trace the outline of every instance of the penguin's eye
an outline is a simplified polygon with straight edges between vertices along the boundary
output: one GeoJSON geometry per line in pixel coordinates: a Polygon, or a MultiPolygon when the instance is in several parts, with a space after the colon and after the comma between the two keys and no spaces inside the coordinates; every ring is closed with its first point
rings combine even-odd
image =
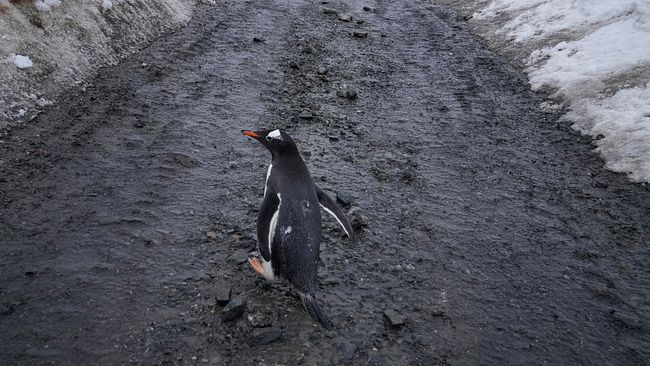
{"type": "Polygon", "coordinates": [[[273,140],[272,139],[270,136],[266,136],[266,140],[269,141],[273,140]]]}

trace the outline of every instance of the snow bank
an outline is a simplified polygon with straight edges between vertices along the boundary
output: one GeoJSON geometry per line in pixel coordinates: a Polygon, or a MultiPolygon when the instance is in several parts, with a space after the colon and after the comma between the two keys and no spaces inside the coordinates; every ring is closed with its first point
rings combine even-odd
{"type": "Polygon", "coordinates": [[[532,89],[551,91],[557,102],[568,108],[569,112],[562,118],[573,123],[573,127],[596,138],[597,150],[605,160],[607,168],[614,171],[628,173],[631,180],[650,182],[650,23],[650,2],[646,0],[467,0],[463,11],[472,15],[471,25],[487,36],[489,42],[527,70],[532,89]]]}
{"type": "Polygon", "coordinates": [[[65,89],[77,87],[94,74],[99,67],[116,62],[139,49],[152,39],[168,29],[180,26],[190,20],[195,0],[91,0],[51,0],[17,1],[0,0],[0,81],[0,127],[24,122],[52,103],[65,89]]]}

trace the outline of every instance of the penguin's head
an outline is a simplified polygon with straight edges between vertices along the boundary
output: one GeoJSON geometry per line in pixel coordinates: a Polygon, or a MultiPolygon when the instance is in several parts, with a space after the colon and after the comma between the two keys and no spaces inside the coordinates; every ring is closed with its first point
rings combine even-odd
{"type": "Polygon", "coordinates": [[[253,138],[257,140],[269,150],[270,150],[273,156],[282,155],[289,153],[297,153],[297,148],[291,137],[285,132],[279,129],[270,129],[268,130],[257,130],[259,131],[242,130],[242,134],[253,138]]]}

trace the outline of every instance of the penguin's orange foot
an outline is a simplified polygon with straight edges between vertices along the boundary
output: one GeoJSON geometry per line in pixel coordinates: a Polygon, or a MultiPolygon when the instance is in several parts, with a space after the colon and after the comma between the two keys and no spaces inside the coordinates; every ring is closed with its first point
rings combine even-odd
{"type": "Polygon", "coordinates": [[[251,266],[258,274],[263,275],[264,273],[264,269],[262,264],[258,258],[256,257],[252,258],[249,258],[249,263],[251,266]]]}

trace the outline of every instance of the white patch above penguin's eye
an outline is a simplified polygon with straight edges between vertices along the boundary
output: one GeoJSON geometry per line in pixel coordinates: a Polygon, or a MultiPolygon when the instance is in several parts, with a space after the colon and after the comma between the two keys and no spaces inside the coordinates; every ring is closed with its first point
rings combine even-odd
{"type": "Polygon", "coordinates": [[[266,135],[266,140],[270,141],[273,139],[282,140],[282,136],[280,131],[279,128],[268,133],[267,137],[266,135]]]}

